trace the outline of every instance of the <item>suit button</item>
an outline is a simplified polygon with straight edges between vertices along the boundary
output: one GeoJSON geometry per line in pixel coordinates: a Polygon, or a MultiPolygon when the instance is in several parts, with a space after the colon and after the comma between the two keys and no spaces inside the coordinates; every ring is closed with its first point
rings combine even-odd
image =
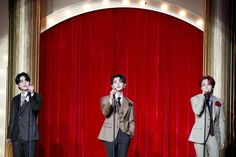
{"type": "Polygon", "coordinates": [[[21,116],[19,116],[19,119],[21,119],[21,116]]]}

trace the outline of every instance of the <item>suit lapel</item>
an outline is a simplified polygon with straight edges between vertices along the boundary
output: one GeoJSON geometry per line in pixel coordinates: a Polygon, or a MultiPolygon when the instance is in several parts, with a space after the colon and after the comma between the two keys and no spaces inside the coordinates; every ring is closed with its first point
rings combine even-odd
{"type": "MultiPolygon", "coordinates": [[[[26,107],[26,106],[30,104],[27,103],[30,103],[25,100],[22,105],[21,108],[20,112],[22,113],[26,107]]],[[[18,104],[21,104],[21,95],[20,98],[20,103],[18,104]]]]}
{"type": "Polygon", "coordinates": [[[17,97],[16,102],[16,112],[17,110],[16,114],[20,113],[19,112],[19,110],[21,102],[21,95],[20,93],[17,97]]]}
{"type": "Polygon", "coordinates": [[[21,113],[22,113],[28,104],[29,103],[25,101],[22,105],[21,108],[21,113]]]}
{"type": "Polygon", "coordinates": [[[121,106],[123,109],[124,116],[125,116],[129,108],[128,105],[129,101],[124,97],[123,96],[123,101],[121,106]]]}
{"type": "Polygon", "coordinates": [[[217,100],[214,96],[213,99],[212,106],[213,104],[212,108],[212,112],[213,122],[215,119],[216,115],[218,111],[218,108],[215,104],[215,103],[217,100]]]}

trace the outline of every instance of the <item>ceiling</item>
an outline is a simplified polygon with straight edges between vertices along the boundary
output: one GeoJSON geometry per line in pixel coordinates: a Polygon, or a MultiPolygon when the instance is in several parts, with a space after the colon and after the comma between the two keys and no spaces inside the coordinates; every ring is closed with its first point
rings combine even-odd
{"type": "MultiPolygon", "coordinates": [[[[42,0],[42,17],[46,17],[47,15],[51,14],[56,11],[63,8],[80,2],[81,3],[88,3],[96,1],[102,1],[100,0],[42,0]]],[[[147,2],[156,1],[160,2],[160,1],[172,3],[180,7],[186,8],[186,9],[190,10],[196,14],[203,17],[204,15],[204,0],[146,0],[147,2]]],[[[131,0],[134,1],[140,1],[138,0],[131,0]]],[[[115,1],[120,1],[118,0],[112,0],[115,1]]]]}

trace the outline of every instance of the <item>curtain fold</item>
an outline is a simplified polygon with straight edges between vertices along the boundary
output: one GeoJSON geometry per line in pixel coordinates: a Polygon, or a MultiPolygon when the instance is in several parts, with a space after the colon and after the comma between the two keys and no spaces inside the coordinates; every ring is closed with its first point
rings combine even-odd
{"type": "Polygon", "coordinates": [[[192,26],[176,18],[156,12],[148,10],[125,8],[109,9],[96,11],[80,15],[59,24],[41,34],[40,59],[40,93],[43,98],[43,105],[39,115],[39,121],[40,139],[38,143],[37,157],[49,157],[53,156],[62,157],[105,157],[105,148],[102,142],[97,139],[98,134],[102,125],[104,118],[101,112],[99,103],[102,96],[108,95],[111,89],[110,84],[110,79],[113,74],[122,73],[127,77],[127,85],[123,94],[134,101],[135,119],[136,128],[134,137],[130,144],[129,157],[194,157],[193,143],[188,142],[188,137],[193,124],[194,118],[190,103],[190,97],[200,92],[199,81],[202,75],[203,55],[203,32],[192,26]]]}

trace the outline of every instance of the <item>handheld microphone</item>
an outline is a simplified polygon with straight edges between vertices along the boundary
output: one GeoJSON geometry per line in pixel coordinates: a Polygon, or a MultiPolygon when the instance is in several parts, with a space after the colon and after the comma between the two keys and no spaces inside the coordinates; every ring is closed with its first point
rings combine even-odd
{"type": "MultiPolygon", "coordinates": [[[[115,101],[115,96],[116,92],[113,94],[113,98],[115,101]]],[[[115,92],[116,91],[116,87],[115,89],[114,87],[112,88],[115,92]]]]}

